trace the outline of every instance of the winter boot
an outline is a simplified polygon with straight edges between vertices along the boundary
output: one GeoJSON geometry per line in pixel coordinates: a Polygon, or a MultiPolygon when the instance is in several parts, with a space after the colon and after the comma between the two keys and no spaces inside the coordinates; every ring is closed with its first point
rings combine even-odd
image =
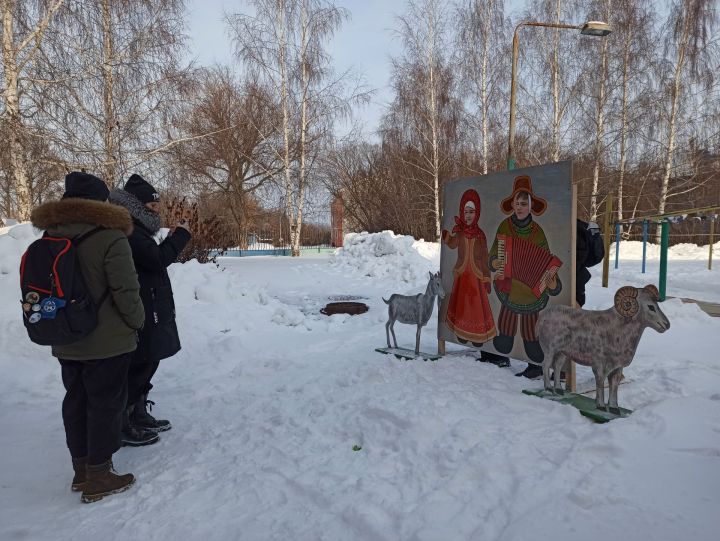
{"type": "Polygon", "coordinates": [[[134,408],[130,418],[132,424],[140,428],[151,430],[158,432],[169,430],[172,426],[169,420],[157,419],[149,413],[155,403],[152,401],[147,399],[147,394],[141,395],[138,401],[134,406],[134,408]]]}
{"type": "Polygon", "coordinates": [[[130,446],[134,447],[148,445],[156,443],[159,439],[157,432],[134,425],[130,420],[134,406],[131,406],[125,410],[123,421],[123,425],[121,433],[121,442],[122,446],[130,446]]]}
{"type": "Polygon", "coordinates": [[[74,476],[71,485],[71,490],[76,492],[84,490],[86,481],[86,473],[87,457],[83,457],[79,458],[73,458],[72,461],[74,472],[74,476]]]}
{"type": "Polygon", "coordinates": [[[529,379],[538,379],[543,376],[543,371],[542,366],[532,364],[528,364],[525,370],[514,375],[520,377],[525,377],[529,379]]]}
{"type": "Polygon", "coordinates": [[[493,364],[498,367],[504,368],[510,366],[509,358],[504,356],[498,355],[488,351],[482,351],[479,359],[476,359],[482,362],[487,362],[493,364]]]}
{"type": "Polygon", "coordinates": [[[135,479],[133,474],[118,475],[113,468],[112,460],[109,460],[99,465],[92,465],[88,464],[86,468],[87,478],[81,499],[82,503],[91,503],[99,500],[106,496],[125,491],[134,483],[135,479]]]}
{"type": "Polygon", "coordinates": [[[502,334],[497,336],[493,338],[493,347],[499,352],[505,354],[509,353],[513,349],[514,338],[513,336],[503,335],[502,334]]]}

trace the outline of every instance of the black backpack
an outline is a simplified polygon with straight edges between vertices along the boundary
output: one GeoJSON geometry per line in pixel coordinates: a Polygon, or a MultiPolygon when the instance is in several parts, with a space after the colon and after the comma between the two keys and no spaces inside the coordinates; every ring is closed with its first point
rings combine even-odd
{"type": "Polygon", "coordinates": [[[74,238],[60,237],[52,237],[46,232],[42,237],[31,244],[22,256],[20,270],[21,300],[23,315],[23,321],[31,341],[41,345],[66,345],[77,341],[88,335],[98,324],[97,310],[107,297],[107,290],[96,305],[91,297],[82,275],[76,248],[82,242],[103,229],[98,227],[74,238]]]}

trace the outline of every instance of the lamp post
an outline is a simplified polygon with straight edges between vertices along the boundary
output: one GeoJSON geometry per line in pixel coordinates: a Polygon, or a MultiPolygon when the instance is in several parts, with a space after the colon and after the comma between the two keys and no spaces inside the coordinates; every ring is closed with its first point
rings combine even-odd
{"type": "Polygon", "coordinates": [[[509,132],[507,162],[507,169],[511,170],[515,168],[515,154],[514,149],[516,89],[516,82],[517,66],[519,51],[519,29],[524,26],[530,26],[580,30],[581,34],[586,35],[600,37],[604,37],[611,33],[611,27],[606,23],[598,21],[589,21],[580,25],[575,25],[559,23],[547,23],[526,21],[518,24],[514,30],[512,58],[509,132]]]}

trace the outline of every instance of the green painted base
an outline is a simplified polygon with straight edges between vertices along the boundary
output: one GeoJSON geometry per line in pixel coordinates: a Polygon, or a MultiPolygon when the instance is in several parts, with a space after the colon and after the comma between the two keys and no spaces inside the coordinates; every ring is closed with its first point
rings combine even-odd
{"type": "Polygon", "coordinates": [[[426,360],[435,361],[441,357],[441,355],[426,353],[421,351],[416,355],[413,350],[402,348],[376,348],[375,351],[385,354],[393,354],[396,358],[408,360],[419,358],[426,360]]]}
{"type": "Polygon", "coordinates": [[[572,406],[579,410],[581,414],[599,423],[604,423],[615,419],[629,416],[633,411],[622,407],[612,411],[601,410],[596,408],[596,404],[594,399],[580,394],[566,392],[564,395],[558,395],[546,390],[522,390],[523,393],[529,395],[547,399],[572,406]]]}

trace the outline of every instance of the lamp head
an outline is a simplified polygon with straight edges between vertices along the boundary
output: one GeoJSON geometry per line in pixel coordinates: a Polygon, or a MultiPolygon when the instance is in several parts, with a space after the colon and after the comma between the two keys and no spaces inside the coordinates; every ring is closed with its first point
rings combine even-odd
{"type": "Polygon", "coordinates": [[[612,31],[610,27],[607,23],[599,21],[589,21],[580,26],[581,34],[586,35],[600,37],[604,37],[610,34],[612,31]]]}

